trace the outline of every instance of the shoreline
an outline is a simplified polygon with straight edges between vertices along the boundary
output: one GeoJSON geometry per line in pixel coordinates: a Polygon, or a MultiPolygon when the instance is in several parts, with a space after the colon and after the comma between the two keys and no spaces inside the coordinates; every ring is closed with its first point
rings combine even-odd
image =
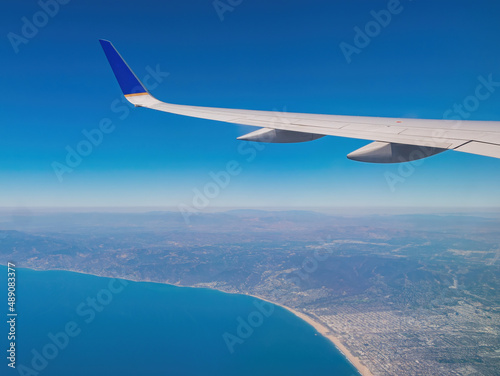
{"type": "Polygon", "coordinates": [[[353,355],[341,342],[332,332],[329,328],[322,324],[316,321],[308,315],[291,308],[275,302],[269,300],[260,296],[249,294],[243,293],[242,295],[252,296],[253,297],[267,302],[278,306],[282,308],[287,310],[310,325],[315,328],[317,332],[334,344],[336,348],[353,366],[358,372],[362,376],[374,376],[368,368],[361,362],[359,358],[353,355]]]}
{"type": "Polygon", "coordinates": [[[187,288],[202,288],[228,294],[242,295],[249,296],[259,299],[280,307],[290,312],[310,325],[321,335],[331,342],[332,342],[336,349],[348,360],[361,376],[374,376],[366,366],[361,363],[360,359],[352,354],[331,331],[331,329],[316,321],[308,315],[294,309],[272,301],[260,296],[247,293],[237,293],[229,292],[209,287],[204,287],[188,286],[169,283],[143,280],[136,280],[128,278],[104,276],[81,271],[62,269],[37,269],[22,267],[23,268],[35,271],[60,271],[71,272],[105,278],[112,278],[121,279],[133,282],[152,283],[156,283],[187,288]]]}

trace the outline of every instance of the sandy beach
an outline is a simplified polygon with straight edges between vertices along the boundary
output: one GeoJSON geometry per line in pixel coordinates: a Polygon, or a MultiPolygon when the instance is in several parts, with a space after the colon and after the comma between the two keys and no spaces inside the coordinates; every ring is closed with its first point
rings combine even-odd
{"type": "Polygon", "coordinates": [[[283,305],[269,300],[259,296],[247,294],[245,294],[266,301],[270,303],[281,307],[289,311],[298,317],[305,321],[316,329],[319,333],[332,342],[335,346],[348,360],[357,370],[362,376],[374,376],[367,367],[362,364],[360,360],[351,353],[349,351],[340,341],[338,338],[333,335],[330,329],[314,320],[309,316],[305,314],[283,305]]]}

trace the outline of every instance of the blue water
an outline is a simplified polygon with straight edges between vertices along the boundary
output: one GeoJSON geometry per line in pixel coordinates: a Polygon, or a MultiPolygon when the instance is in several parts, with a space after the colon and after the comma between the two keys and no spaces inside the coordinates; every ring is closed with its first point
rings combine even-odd
{"type": "MultiPolygon", "coordinates": [[[[6,366],[8,362],[3,355],[0,368],[3,375],[139,375],[358,375],[354,369],[331,344],[307,324],[282,308],[270,305],[248,296],[226,294],[206,289],[181,288],[162,284],[122,281],[63,271],[34,271],[20,268],[17,272],[17,350],[16,371],[6,366]],[[249,325],[238,333],[238,318],[249,325]],[[224,333],[230,344],[225,343],[224,333]],[[262,303],[259,309],[255,304],[262,303]]],[[[7,353],[7,321],[2,319],[1,333],[2,355],[7,353]]],[[[0,265],[0,288],[6,292],[6,267],[0,265]]],[[[2,313],[7,311],[7,296],[2,292],[2,313]]]]}

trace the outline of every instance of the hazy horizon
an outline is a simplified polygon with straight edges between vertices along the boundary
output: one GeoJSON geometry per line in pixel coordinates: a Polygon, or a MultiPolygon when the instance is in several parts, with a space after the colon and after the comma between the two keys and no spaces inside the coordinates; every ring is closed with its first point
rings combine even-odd
{"type": "MultiPolygon", "coordinates": [[[[500,215],[500,207],[421,207],[417,206],[401,207],[356,206],[334,207],[315,207],[293,206],[284,207],[278,206],[239,206],[231,207],[211,207],[197,210],[195,214],[220,213],[234,211],[254,211],[277,212],[295,211],[312,212],[327,214],[378,215],[407,214],[486,214],[500,215]]],[[[152,206],[53,206],[51,207],[39,206],[28,207],[4,206],[0,208],[0,215],[12,214],[15,215],[24,215],[46,213],[87,213],[91,212],[100,213],[143,213],[158,212],[181,213],[178,207],[152,206]]]]}

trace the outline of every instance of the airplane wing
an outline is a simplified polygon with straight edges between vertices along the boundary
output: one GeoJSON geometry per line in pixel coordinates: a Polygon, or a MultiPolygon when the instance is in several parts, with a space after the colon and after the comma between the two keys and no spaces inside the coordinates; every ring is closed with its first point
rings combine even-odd
{"type": "Polygon", "coordinates": [[[424,158],[448,150],[452,150],[496,158],[500,158],[500,121],[463,121],[372,117],[328,115],[216,108],[172,104],[159,101],[151,95],[109,41],[99,40],[126,99],[137,107],[144,107],[165,112],[199,118],[259,127],[260,129],[238,138],[242,140],[277,143],[289,143],[310,141],[326,136],[335,136],[369,140],[373,142],[351,153],[347,157],[353,160],[375,163],[393,163],[406,162],[424,158]]]}

